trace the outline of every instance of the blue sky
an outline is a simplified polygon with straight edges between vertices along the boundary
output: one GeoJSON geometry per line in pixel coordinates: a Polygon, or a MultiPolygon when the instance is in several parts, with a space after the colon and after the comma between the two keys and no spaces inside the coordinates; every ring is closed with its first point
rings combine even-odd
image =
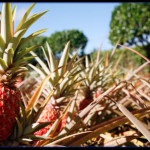
{"type": "MultiPolygon", "coordinates": [[[[76,2],[77,3],[69,2],[61,2],[63,3],[57,2],[58,3],[50,2],[44,3],[37,3],[33,9],[31,13],[31,15],[35,14],[36,13],[42,12],[46,10],[50,10],[29,28],[28,32],[26,32],[25,36],[26,36],[32,33],[41,29],[48,28],[50,29],[41,35],[47,36],[51,36],[50,35],[57,31],[68,30],[76,29],[80,30],[85,34],[88,39],[88,42],[86,47],[85,48],[85,52],[86,54],[91,53],[94,49],[94,48],[98,49],[101,43],[103,42],[102,50],[108,50],[114,47],[110,43],[108,39],[110,28],[111,15],[114,8],[120,4],[120,3],[111,2],[107,3],[97,2],[92,3],[87,2],[82,3],[76,2]]],[[[13,3],[13,8],[15,4],[17,5],[17,11],[16,22],[15,27],[16,27],[24,13],[32,4],[32,3],[13,3]]],[[[2,3],[0,3],[0,7],[2,7],[2,3]]]]}

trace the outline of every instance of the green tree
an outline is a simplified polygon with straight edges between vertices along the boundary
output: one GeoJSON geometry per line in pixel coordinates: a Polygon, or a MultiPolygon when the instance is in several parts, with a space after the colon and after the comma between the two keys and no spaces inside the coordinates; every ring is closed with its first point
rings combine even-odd
{"type": "Polygon", "coordinates": [[[110,29],[110,34],[109,38],[112,44],[116,44],[116,43],[120,37],[121,38],[120,43],[121,44],[125,44],[128,46],[142,46],[142,49],[146,51],[146,54],[149,59],[150,57],[150,3],[122,3],[122,4],[116,7],[113,12],[112,15],[110,26],[111,30],[110,29]]]}
{"type": "Polygon", "coordinates": [[[65,44],[70,40],[71,53],[72,51],[73,53],[73,50],[77,49],[82,46],[80,55],[83,56],[84,54],[84,49],[87,43],[87,41],[88,41],[86,36],[81,31],[77,30],[73,29],[75,30],[65,30],[61,32],[56,32],[49,37],[48,39],[48,43],[49,43],[51,48],[54,53],[54,54],[61,53],[64,48],[65,44]]]}

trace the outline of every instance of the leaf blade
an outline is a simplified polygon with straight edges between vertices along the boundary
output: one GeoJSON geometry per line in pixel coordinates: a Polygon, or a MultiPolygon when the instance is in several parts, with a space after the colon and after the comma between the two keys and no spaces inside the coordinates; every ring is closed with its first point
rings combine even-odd
{"type": "Polygon", "coordinates": [[[120,103],[117,103],[118,108],[119,108],[124,115],[133,123],[142,134],[146,137],[149,142],[150,142],[150,131],[146,128],[145,128],[141,122],[130,112],[120,103]]]}
{"type": "Polygon", "coordinates": [[[19,31],[22,25],[23,25],[27,18],[29,14],[33,8],[36,4],[37,3],[35,3],[31,5],[24,15],[22,19],[17,27],[15,32],[19,31]]]}
{"type": "Polygon", "coordinates": [[[13,36],[13,32],[12,19],[11,4],[12,3],[3,3],[2,7],[1,20],[1,34],[5,43],[7,44],[12,37],[13,36]]]}

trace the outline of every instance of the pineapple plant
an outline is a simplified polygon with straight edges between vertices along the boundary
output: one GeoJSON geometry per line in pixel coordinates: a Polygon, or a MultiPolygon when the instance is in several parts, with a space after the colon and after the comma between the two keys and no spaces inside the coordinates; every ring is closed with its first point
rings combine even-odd
{"type": "Polygon", "coordinates": [[[87,107],[90,103],[94,101],[94,98],[96,98],[102,94],[107,88],[106,86],[108,82],[110,77],[112,74],[113,73],[109,71],[110,69],[110,67],[105,67],[100,59],[98,63],[95,60],[95,62],[91,59],[92,60],[91,63],[89,61],[87,56],[85,56],[85,68],[84,66],[80,66],[84,69],[83,70],[80,74],[81,76],[81,78],[86,77],[86,78],[81,87],[83,89],[82,91],[84,98],[80,100],[79,105],[79,109],[80,111],[87,107]]]}
{"type": "Polygon", "coordinates": [[[37,20],[47,12],[47,11],[41,13],[35,14],[31,17],[27,18],[30,12],[33,8],[35,5],[34,3],[27,11],[20,22],[16,29],[17,30],[14,30],[14,26],[16,11],[16,5],[12,11],[11,4],[12,3],[3,3],[2,7],[1,16],[1,24],[0,29],[1,27],[0,40],[0,141],[4,141],[8,139],[8,137],[12,134],[16,120],[19,116],[20,111],[21,95],[19,89],[16,87],[17,79],[21,77],[23,73],[27,71],[26,67],[27,63],[26,61],[33,58],[34,57],[24,57],[24,55],[38,47],[40,45],[30,47],[25,49],[26,50],[21,50],[22,46],[26,43],[31,39],[40,34],[46,31],[48,29],[44,29],[31,34],[25,38],[23,38],[23,36],[30,26],[37,20]]]}
{"type": "MultiPolygon", "coordinates": [[[[46,91],[48,96],[49,92],[53,90],[56,85],[56,89],[53,95],[50,99],[48,103],[46,105],[37,122],[41,123],[44,122],[54,121],[55,122],[61,115],[67,103],[68,103],[72,96],[73,97],[76,90],[75,85],[80,82],[79,78],[79,74],[80,70],[77,65],[79,61],[75,62],[76,58],[76,54],[71,57],[69,63],[68,60],[69,58],[70,42],[68,42],[65,47],[61,56],[60,60],[57,60],[54,56],[52,51],[48,43],[46,43],[47,47],[47,51],[42,46],[42,49],[44,53],[47,60],[47,67],[46,64],[33,52],[31,52],[31,53],[39,63],[41,66],[40,68],[36,67],[31,64],[29,64],[29,66],[39,73],[41,77],[42,78],[43,78],[52,72],[54,72],[49,80],[47,88],[46,87],[45,92],[46,94],[46,91]],[[58,68],[60,68],[56,71],[54,71],[58,68]]],[[[51,128],[53,124],[51,124],[42,129],[35,133],[35,135],[45,135],[51,128]]],[[[67,113],[63,118],[56,131],[59,133],[61,130],[65,127],[67,119],[67,113]]]]}

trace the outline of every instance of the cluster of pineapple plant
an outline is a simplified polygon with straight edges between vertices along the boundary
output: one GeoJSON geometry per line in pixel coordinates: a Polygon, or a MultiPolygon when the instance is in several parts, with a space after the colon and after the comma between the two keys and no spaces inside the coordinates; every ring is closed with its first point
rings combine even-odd
{"type": "MultiPolygon", "coordinates": [[[[116,65],[111,69],[107,66],[109,66],[108,62],[112,63],[111,62],[111,57],[104,60],[104,65],[101,64],[101,74],[94,74],[92,87],[96,87],[96,92],[98,88],[104,91],[99,95],[93,94],[91,89],[91,93],[94,95],[92,101],[88,105],[85,101],[85,108],[80,110],[78,106],[80,106],[80,103],[83,103],[84,94],[85,83],[88,83],[89,79],[89,73],[85,71],[87,71],[90,67],[83,66],[78,63],[78,70],[82,69],[77,73],[79,76],[79,81],[81,81],[77,88],[80,89],[76,91],[78,96],[74,98],[71,105],[68,101],[68,105],[66,107],[67,109],[70,104],[70,108],[72,107],[70,115],[72,118],[67,122],[63,128],[60,128],[59,123],[61,126],[61,122],[63,119],[63,117],[58,118],[55,122],[47,132],[46,136],[50,135],[51,139],[47,140],[38,141],[38,145],[36,142],[33,146],[45,146],[43,145],[52,146],[58,144],[62,146],[78,146],[91,145],[93,139],[97,136],[97,141],[102,140],[104,141],[99,144],[101,146],[107,145],[105,146],[117,145],[117,140],[121,138],[121,145],[126,143],[128,140],[130,141],[143,135],[146,136],[145,133],[150,131],[143,132],[144,128],[140,129],[136,126],[132,125],[132,128],[138,128],[138,130],[130,132],[137,134],[134,136],[132,138],[129,131],[122,131],[122,134],[129,134],[129,137],[118,137],[117,138],[113,137],[107,139],[105,134],[102,133],[113,134],[113,129],[119,129],[120,127],[125,128],[125,125],[122,124],[126,123],[130,128],[130,123],[127,118],[134,124],[136,119],[126,108],[130,109],[138,118],[147,120],[147,116],[145,117],[150,110],[145,107],[147,107],[147,103],[149,92],[148,82],[149,82],[147,77],[142,81],[146,84],[138,83],[135,75],[145,67],[149,63],[146,63],[138,68],[133,73],[127,72],[122,75],[122,73],[119,81],[118,78],[118,71],[116,72],[116,65]],[[137,84],[141,84],[142,88],[146,86],[146,94],[140,93],[137,88],[137,84]],[[94,77],[99,75],[102,76],[103,73],[102,79],[100,78],[94,82],[94,77]],[[92,120],[94,122],[91,127],[91,125],[87,128],[86,124],[92,120]],[[102,80],[107,81],[103,87],[102,80]],[[97,87],[95,83],[99,83],[101,85],[97,87]],[[95,119],[95,113],[98,119],[99,120],[95,119]],[[114,141],[109,141],[109,139],[114,139],[114,141]],[[86,72],[87,73],[84,77],[83,74],[86,72]],[[129,81],[132,79],[132,85],[129,81]],[[116,78],[116,83],[114,79],[111,80],[113,78],[116,78]],[[140,130],[142,134],[139,133],[139,129],[140,130]],[[60,130],[58,131],[58,125],[60,130]],[[132,78],[135,78],[134,81],[132,78]],[[107,132],[111,131],[112,133],[107,132]],[[141,108],[141,110],[137,109],[141,108]],[[126,117],[122,116],[125,115],[126,117]]],[[[42,73],[39,69],[35,68],[31,65],[29,65],[33,68],[42,75],[42,73]]],[[[43,115],[44,117],[51,116],[51,112],[47,111],[46,113],[50,115],[43,115]]],[[[60,87],[61,82],[55,87],[60,87]]],[[[46,118],[45,122],[46,121],[51,120],[46,118]]],[[[45,92],[49,90],[47,87],[45,92]]],[[[60,106],[64,106],[60,102],[60,106]]],[[[140,121],[137,123],[141,125],[140,121]]],[[[45,108],[48,110],[48,107],[45,108]]]]}
{"type": "Polygon", "coordinates": [[[47,11],[33,15],[28,18],[29,14],[35,5],[34,3],[27,11],[20,22],[15,31],[14,25],[16,10],[16,5],[11,11],[11,3],[4,3],[2,7],[1,18],[0,50],[0,127],[0,146],[87,146],[91,145],[104,146],[113,146],[128,145],[145,146],[149,145],[150,140],[149,121],[149,115],[150,109],[149,105],[150,97],[150,75],[145,76],[139,73],[150,64],[150,60],[133,49],[117,44],[110,56],[107,53],[106,58],[101,58],[99,53],[96,60],[89,59],[87,56],[79,57],[77,49],[74,55],[70,54],[70,42],[68,41],[65,46],[62,54],[60,58],[55,58],[48,42],[45,49],[42,45],[37,45],[21,50],[22,46],[31,39],[46,31],[47,29],[40,30],[24,38],[23,36],[29,27],[37,20],[47,12],[47,11]],[[135,70],[127,70],[118,65],[121,60],[121,55],[116,62],[112,60],[118,45],[123,47],[141,56],[147,62],[135,70]],[[42,61],[38,55],[32,51],[38,47],[41,47],[41,52],[45,54],[46,62],[42,61]],[[28,63],[29,59],[35,59],[38,63],[37,67],[28,63]],[[29,67],[32,71],[24,78],[29,67]],[[30,56],[25,55],[30,53],[30,56]],[[142,143],[143,140],[147,141],[142,143]],[[21,82],[19,83],[20,78],[21,82]]]}

